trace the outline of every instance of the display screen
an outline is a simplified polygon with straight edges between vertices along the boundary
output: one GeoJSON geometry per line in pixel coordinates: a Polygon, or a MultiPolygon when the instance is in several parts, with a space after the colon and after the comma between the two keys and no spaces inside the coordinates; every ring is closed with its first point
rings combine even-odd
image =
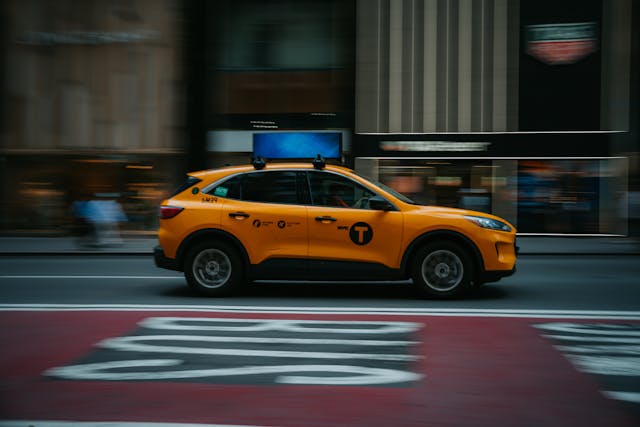
{"type": "Polygon", "coordinates": [[[314,158],[319,154],[327,159],[340,159],[341,155],[341,132],[272,132],[270,133],[255,133],[253,136],[253,155],[256,157],[260,156],[266,159],[305,159],[314,158]]]}

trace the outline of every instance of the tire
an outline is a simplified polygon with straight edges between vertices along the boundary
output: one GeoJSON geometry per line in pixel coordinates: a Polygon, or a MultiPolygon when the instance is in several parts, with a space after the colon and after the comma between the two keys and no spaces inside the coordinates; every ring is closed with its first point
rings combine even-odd
{"type": "Polygon", "coordinates": [[[189,287],[201,295],[216,297],[228,295],[239,288],[243,281],[242,263],[238,254],[231,246],[223,242],[202,242],[190,249],[185,259],[184,272],[189,287]]]}
{"type": "Polygon", "coordinates": [[[442,299],[462,296],[470,290],[473,284],[474,272],[474,265],[470,256],[461,246],[452,242],[439,241],[427,243],[418,250],[413,258],[413,263],[411,267],[411,275],[415,289],[421,297],[433,297],[442,299]]]}

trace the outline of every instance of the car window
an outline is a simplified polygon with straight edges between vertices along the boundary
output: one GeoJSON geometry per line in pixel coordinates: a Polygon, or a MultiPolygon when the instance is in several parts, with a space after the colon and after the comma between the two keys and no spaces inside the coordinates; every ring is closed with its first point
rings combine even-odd
{"type": "Polygon", "coordinates": [[[234,177],[218,185],[207,193],[219,197],[255,202],[276,203],[294,204],[298,203],[296,171],[265,171],[263,172],[248,173],[234,177]]]}
{"type": "Polygon", "coordinates": [[[171,193],[167,198],[171,198],[180,193],[202,181],[200,179],[192,176],[188,176],[186,180],[171,193]]]}
{"type": "Polygon", "coordinates": [[[242,176],[237,176],[223,182],[207,192],[209,194],[214,196],[232,199],[241,199],[241,180],[242,176]]]}
{"type": "Polygon", "coordinates": [[[346,208],[369,209],[369,199],[376,194],[358,183],[349,179],[333,173],[319,172],[309,172],[309,180],[313,205],[339,207],[346,208]]]}

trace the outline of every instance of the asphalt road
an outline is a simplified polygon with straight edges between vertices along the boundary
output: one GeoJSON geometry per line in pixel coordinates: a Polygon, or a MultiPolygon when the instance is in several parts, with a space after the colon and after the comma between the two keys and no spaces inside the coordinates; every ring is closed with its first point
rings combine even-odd
{"type": "Polygon", "coordinates": [[[106,424],[121,427],[251,426],[413,426],[417,425],[486,426],[637,426],[640,419],[640,400],[638,342],[640,335],[640,263],[637,256],[521,256],[516,275],[484,286],[464,299],[441,301],[415,298],[408,283],[288,283],[266,282],[252,284],[234,297],[215,299],[193,295],[180,273],[156,269],[150,256],[81,256],[13,255],[0,258],[0,427],[98,427],[106,424]]]}
{"type": "Polygon", "coordinates": [[[0,256],[0,303],[9,304],[142,304],[181,305],[318,306],[433,308],[513,309],[544,310],[640,310],[640,259],[634,256],[555,256],[524,256],[519,259],[516,274],[497,283],[485,285],[467,298],[449,301],[416,299],[407,283],[324,283],[320,282],[280,283],[269,282],[250,285],[236,296],[219,299],[204,298],[193,294],[187,287],[182,274],[156,268],[150,256],[0,256]]]}

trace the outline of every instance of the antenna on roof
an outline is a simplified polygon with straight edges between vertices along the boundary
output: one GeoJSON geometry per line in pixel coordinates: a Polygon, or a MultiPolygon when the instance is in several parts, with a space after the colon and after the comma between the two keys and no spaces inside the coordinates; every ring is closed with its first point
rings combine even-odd
{"type": "Polygon", "coordinates": [[[252,164],[256,170],[263,170],[266,165],[266,161],[263,157],[260,156],[252,158],[252,164]]]}
{"type": "Polygon", "coordinates": [[[312,162],[312,163],[315,169],[321,170],[325,168],[326,164],[326,162],[324,158],[319,154],[318,153],[316,157],[312,162]]]}

